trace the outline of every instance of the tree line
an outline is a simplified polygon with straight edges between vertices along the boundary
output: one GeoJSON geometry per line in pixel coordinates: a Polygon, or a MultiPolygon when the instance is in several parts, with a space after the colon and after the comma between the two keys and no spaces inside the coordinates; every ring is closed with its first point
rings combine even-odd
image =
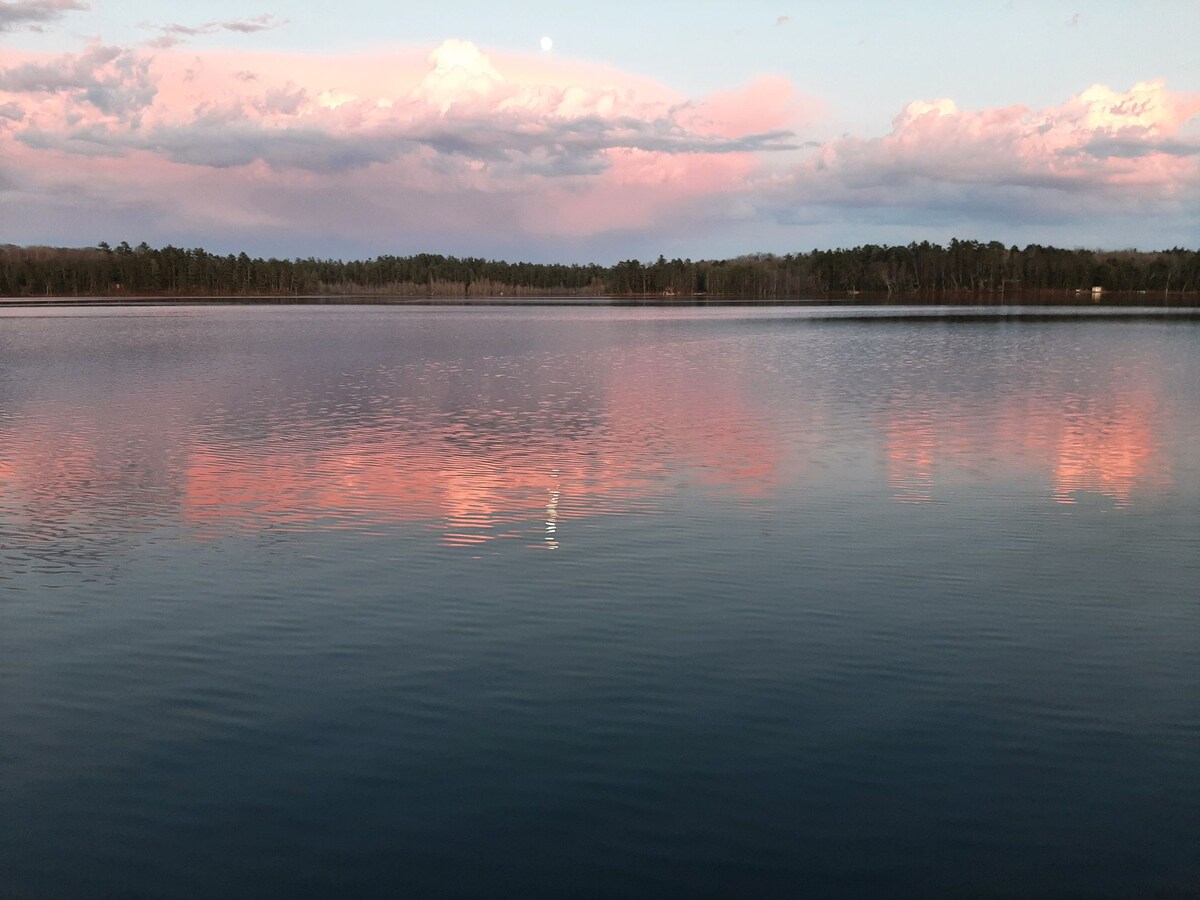
{"type": "Polygon", "coordinates": [[[983,296],[1001,294],[1108,292],[1172,295],[1200,292],[1200,251],[1178,248],[1153,252],[1066,249],[1030,244],[1023,248],[956,238],[947,246],[926,242],[897,246],[868,244],[852,248],[783,254],[756,254],[725,260],[658,259],[650,263],[632,259],[611,266],[526,263],[432,254],[384,255],[366,260],[252,258],[245,253],[222,255],[199,249],[102,244],[89,248],[0,246],[0,296],[247,296],[366,295],[403,297],[582,296],[703,296],[763,300],[871,294],[894,296],[983,296]]]}

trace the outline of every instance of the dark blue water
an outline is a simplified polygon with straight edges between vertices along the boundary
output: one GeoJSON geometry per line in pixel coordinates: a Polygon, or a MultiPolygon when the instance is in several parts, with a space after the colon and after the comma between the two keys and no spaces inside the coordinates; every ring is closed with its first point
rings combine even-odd
{"type": "Polygon", "coordinates": [[[0,312],[0,896],[177,897],[392,895],[1194,896],[1200,893],[1200,329],[1193,321],[895,320],[800,310],[427,309],[303,307],[0,312]]]}

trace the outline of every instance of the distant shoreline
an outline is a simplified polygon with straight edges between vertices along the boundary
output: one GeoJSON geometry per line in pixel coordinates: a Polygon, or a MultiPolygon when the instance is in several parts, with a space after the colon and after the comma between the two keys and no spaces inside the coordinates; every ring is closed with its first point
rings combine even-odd
{"type": "Polygon", "coordinates": [[[143,298],[224,302],[301,303],[321,302],[388,303],[437,301],[486,303],[575,298],[575,302],[681,304],[846,302],[929,303],[1115,302],[1165,304],[1200,297],[1200,250],[1124,251],[1070,250],[1034,245],[1023,248],[954,239],[946,247],[926,242],[898,246],[880,245],[784,254],[752,254],[724,260],[667,259],[661,255],[654,261],[624,260],[613,265],[515,262],[424,253],[405,257],[386,255],[364,260],[251,258],[247,253],[219,255],[200,249],[100,244],[91,248],[22,247],[0,244],[0,296],[17,300],[51,298],[139,302],[143,298]]]}
{"type": "Polygon", "coordinates": [[[373,294],[249,295],[137,295],[0,297],[0,309],[27,309],[297,306],[479,307],[496,308],[512,307],[707,308],[794,307],[856,309],[893,307],[907,312],[897,316],[906,320],[929,319],[978,318],[981,312],[1004,309],[1008,318],[1048,318],[1061,309],[1064,316],[1077,320],[1085,309],[1101,319],[1110,315],[1127,319],[1139,314],[1151,319],[1200,319],[1200,293],[1190,292],[1169,297],[1114,292],[1098,300],[1085,295],[1056,291],[1023,295],[1003,294],[968,297],[873,295],[862,292],[853,296],[800,297],[781,299],[740,299],[736,297],[635,295],[583,296],[559,295],[552,296],[430,297],[392,296],[373,294]],[[959,313],[920,314],[923,307],[963,311],[959,313]]]}

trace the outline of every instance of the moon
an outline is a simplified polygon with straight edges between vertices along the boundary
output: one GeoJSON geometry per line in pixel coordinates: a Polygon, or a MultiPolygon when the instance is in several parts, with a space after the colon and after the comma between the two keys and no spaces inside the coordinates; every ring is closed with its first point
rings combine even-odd
{"type": "Polygon", "coordinates": [[[542,51],[547,52],[551,52],[553,45],[553,41],[551,37],[547,36],[543,36],[540,40],[540,46],[542,51]]]}

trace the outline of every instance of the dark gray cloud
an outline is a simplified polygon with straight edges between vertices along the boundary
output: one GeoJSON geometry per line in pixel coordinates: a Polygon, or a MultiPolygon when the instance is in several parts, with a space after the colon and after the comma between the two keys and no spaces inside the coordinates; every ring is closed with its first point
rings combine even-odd
{"type": "Polygon", "coordinates": [[[43,30],[44,25],[60,18],[65,12],[89,9],[88,5],[72,0],[14,0],[7,2],[0,0],[0,32],[11,31],[23,28],[34,30],[43,30]]]}
{"type": "Polygon", "coordinates": [[[111,157],[125,155],[126,149],[113,140],[113,133],[104,125],[94,124],[74,128],[66,132],[50,132],[35,128],[28,128],[16,134],[16,139],[30,148],[41,150],[51,149],[86,157],[111,157]]]}
{"type": "Polygon", "coordinates": [[[1200,155],[1200,141],[1127,139],[1117,138],[1096,138],[1083,146],[1082,151],[1097,158],[1106,158],[1110,157],[1134,159],[1156,154],[1184,157],[1200,155]]]}
{"type": "Polygon", "coordinates": [[[120,156],[134,150],[149,151],[174,162],[220,169],[241,166],[262,161],[276,169],[298,169],[322,173],[338,173],[392,160],[413,147],[389,137],[344,137],[313,128],[267,128],[244,120],[235,122],[221,110],[214,115],[186,125],[160,127],[144,130],[114,129],[102,124],[92,124],[60,132],[52,132],[31,128],[16,133],[17,140],[34,149],[51,149],[83,156],[120,156]]]}
{"type": "Polygon", "coordinates": [[[727,139],[688,131],[668,117],[649,121],[631,117],[614,118],[587,117],[565,120],[547,120],[530,123],[527,119],[490,117],[486,119],[439,118],[427,125],[415,125],[397,135],[407,141],[427,146],[437,152],[492,163],[508,163],[521,173],[561,176],[598,173],[608,167],[603,151],[625,149],[672,154],[716,154],[740,152],[766,152],[796,149],[793,131],[777,130],[727,139]]]}
{"type": "Polygon", "coordinates": [[[121,47],[95,45],[76,55],[67,54],[47,63],[27,63],[0,71],[0,90],[12,93],[64,93],[89,104],[104,113],[124,118],[135,114],[152,103],[158,90],[151,76],[149,60],[121,47]]]}
{"type": "Polygon", "coordinates": [[[798,225],[822,216],[844,222],[859,222],[867,226],[896,221],[933,225],[966,222],[1012,225],[1058,225],[1117,215],[1150,215],[1172,206],[1162,189],[1135,190],[1081,173],[1071,175],[1015,170],[967,173],[935,170],[879,161],[872,167],[867,160],[850,170],[836,166],[801,168],[790,183],[763,190],[759,195],[759,209],[783,225],[798,225]]]}
{"type": "Polygon", "coordinates": [[[271,14],[265,14],[251,18],[210,21],[199,25],[190,25],[175,23],[155,26],[144,22],[143,27],[151,27],[161,32],[161,36],[152,42],[153,46],[164,48],[176,45],[188,38],[225,31],[245,34],[271,30],[287,24],[287,20],[277,18],[271,14]]]}
{"type": "MultiPolygon", "coordinates": [[[[470,162],[484,162],[494,174],[563,177],[599,174],[610,166],[604,151],[626,149],[673,154],[714,154],[795,149],[792,131],[771,131],[732,139],[689,132],[669,118],[647,121],[635,118],[531,119],[517,115],[505,117],[438,117],[406,125],[386,126],[366,132],[348,132],[318,124],[284,125],[256,121],[238,104],[198,108],[189,123],[130,129],[91,125],[55,133],[27,128],[16,135],[27,146],[88,155],[120,155],[132,150],[150,151],[178,163],[224,169],[261,161],[276,169],[298,169],[321,173],[338,173],[395,160],[423,146],[434,151],[447,172],[470,162]]],[[[88,80],[69,66],[44,71],[0,74],[0,89],[8,82],[33,90],[78,90],[88,80]]],[[[310,99],[303,89],[291,86],[268,92],[252,105],[259,113],[292,116],[310,99]]]]}
{"type": "Polygon", "coordinates": [[[157,128],[146,135],[134,135],[129,143],[137,148],[158,153],[175,162],[218,168],[246,165],[260,160],[277,169],[292,168],[324,173],[337,173],[393,160],[408,149],[400,142],[388,136],[340,136],[315,128],[266,128],[250,123],[217,127],[187,126],[157,128]]]}
{"type": "Polygon", "coordinates": [[[265,14],[248,20],[229,20],[216,23],[218,29],[244,33],[250,33],[273,29],[286,24],[286,20],[277,20],[270,14],[265,14]]]}
{"type": "Polygon", "coordinates": [[[25,118],[25,113],[21,106],[14,102],[0,104],[0,120],[6,120],[19,122],[25,118]]]}

